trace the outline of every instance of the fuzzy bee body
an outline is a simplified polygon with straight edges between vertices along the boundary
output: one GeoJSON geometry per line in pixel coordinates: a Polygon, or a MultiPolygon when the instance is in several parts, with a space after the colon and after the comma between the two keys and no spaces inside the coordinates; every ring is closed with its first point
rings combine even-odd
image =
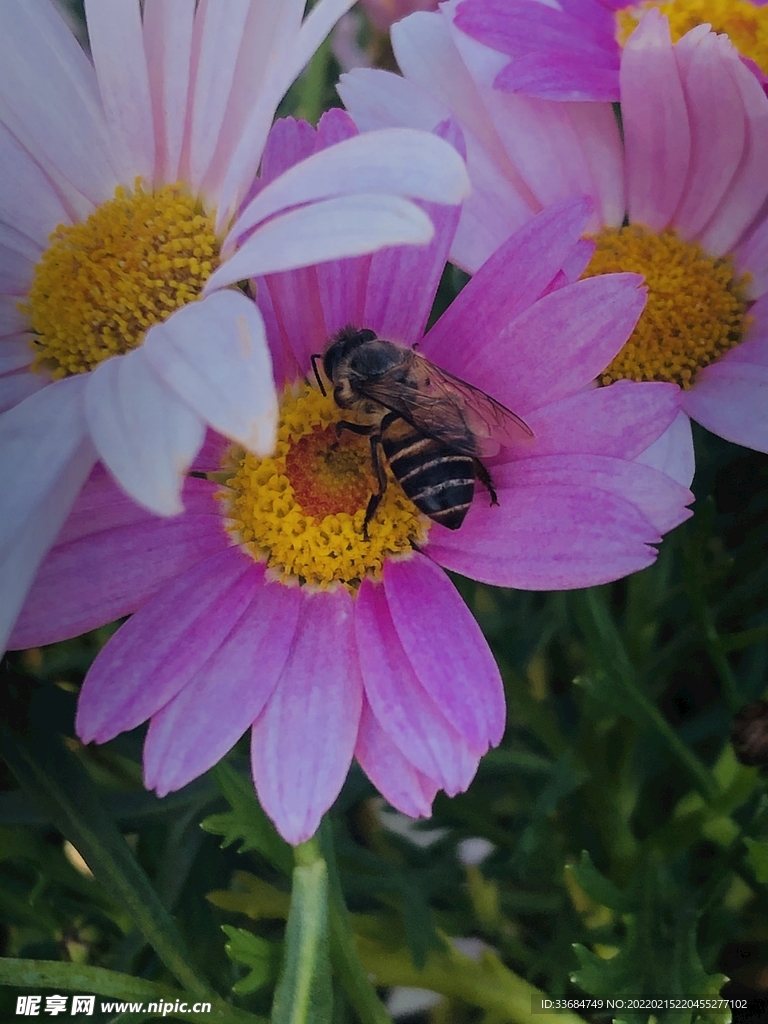
{"type": "Polygon", "coordinates": [[[458,529],[467,514],[474,495],[475,466],[472,458],[458,454],[450,447],[422,433],[401,417],[396,416],[389,422],[382,421],[380,432],[381,446],[392,472],[406,495],[421,512],[450,529],[458,529]]]}
{"type": "Polygon", "coordinates": [[[370,436],[372,462],[380,488],[370,498],[364,521],[364,535],[388,486],[381,451],[403,490],[421,512],[449,529],[459,529],[473,501],[475,479],[480,481],[489,492],[492,504],[498,504],[491,478],[480,458],[494,455],[502,448],[532,437],[532,432],[518,416],[478,389],[444,371],[418,353],[380,338],[371,330],[346,327],[333,338],[323,354],[311,357],[320,389],[326,392],[315,363],[321,358],[324,372],[333,387],[333,396],[340,409],[349,409],[365,414],[374,421],[370,427],[342,420],[337,423],[337,433],[346,430],[370,436]]]}

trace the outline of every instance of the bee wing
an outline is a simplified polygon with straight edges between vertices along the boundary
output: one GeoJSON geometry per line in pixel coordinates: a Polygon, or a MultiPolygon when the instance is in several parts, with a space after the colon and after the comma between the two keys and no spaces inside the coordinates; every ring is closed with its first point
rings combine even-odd
{"type": "Polygon", "coordinates": [[[400,414],[423,433],[453,448],[457,453],[475,457],[489,457],[496,454],[501,446],[508,446],[533,437],[533,433],[521,418],[477,388],[439,368],[420,355],[413,353],[405,372],[398,366],[360,384],[359,388],[367,397],[400,414]]]}

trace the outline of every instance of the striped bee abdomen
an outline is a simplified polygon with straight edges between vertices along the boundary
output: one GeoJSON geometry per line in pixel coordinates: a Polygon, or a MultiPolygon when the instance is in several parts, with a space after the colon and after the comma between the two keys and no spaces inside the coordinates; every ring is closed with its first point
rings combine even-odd
{"type": "Polygon", "coordinates": [[[473,458],[458,454],[448,446],[423,434],[401,417],[387,419],[382,423],[381,445],[393,474],[407,496],[421,512],[449,529],[459,529],[466,515],[474,495],[475,468],[473,458]]]}

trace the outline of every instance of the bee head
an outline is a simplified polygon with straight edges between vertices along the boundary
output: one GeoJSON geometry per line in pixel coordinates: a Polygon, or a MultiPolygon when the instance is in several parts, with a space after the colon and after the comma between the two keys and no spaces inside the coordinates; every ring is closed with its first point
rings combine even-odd
{"type": "Polygon", "coordinates": [[[347,358],[351,353],[365,344],[376,340],[377,336],[374,331],[365,328],[359,329],[349,324],[336,334],[328,346],[323,356],[323,369],[328,380],[335,381],[335,372],[340,363],[347,358]]]}

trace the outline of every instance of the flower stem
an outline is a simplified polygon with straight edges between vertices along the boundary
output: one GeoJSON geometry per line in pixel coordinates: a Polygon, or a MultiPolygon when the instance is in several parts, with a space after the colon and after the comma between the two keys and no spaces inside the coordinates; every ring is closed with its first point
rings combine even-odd
{"type": "Polygon", "coordinates": [[[391,1024],[391,1018],[378,997],[358,954],[350,917],[342,892],[337,868],[332,834],[329,822],[324,819],[318,834],[328,869],[329,889],[329,920],[332,964],[348,998],[363,1024],[391,1024]]]}

